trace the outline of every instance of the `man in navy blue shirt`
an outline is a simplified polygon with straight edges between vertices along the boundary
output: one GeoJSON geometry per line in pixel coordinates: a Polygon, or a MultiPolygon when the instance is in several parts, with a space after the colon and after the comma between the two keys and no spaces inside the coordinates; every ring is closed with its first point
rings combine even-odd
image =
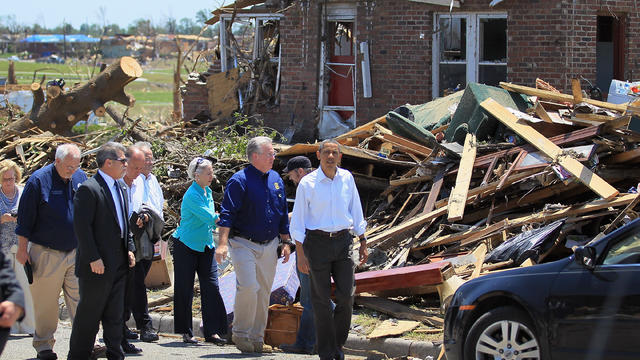
{"type": "Polygon", "coordinates": [[[283,263],[288,261],[290,253],[290,243],[288,215],[284,184],[278,173],[272,170],[275,154],[271,139],[267,137],[256,137],[249,140],[246,150],[250,165],[233,175],[226,184],[218,226],[219,230],[219,242],[215,256],[217,262],[222,263],[229,251],[236,275],[236,290],[232,339],[238,349],[243,352],[272,352],[271,348],[264,344],[263,337],[267,319],[270,293],[276,270],[277,260],[278,237],[284,242],[282,253],[284,257],[283,263]]]}
{"type": "Polygon", "coordinates": [[[55,162],[34,172],[25,185],[19,205],[16,233],[19,241],[16,259],[22,264],[30,262],[33,269],[33,281],[30,288],[34,301],[35,333],[33,337],[33,343],[38,359],[58,359],[53,349],[55,341],[54,334],[57,326],[59,309],[58,302],[60,291],[64,291],[65,301],[72,321],[74,319],[79,297],[78,277],[74,274],[77,242],[73,227],[73,199],[76,189],[88,178],[80,168],[81,154],[79,148],[72,144],[62,144],[56,149],[55,162]]]}

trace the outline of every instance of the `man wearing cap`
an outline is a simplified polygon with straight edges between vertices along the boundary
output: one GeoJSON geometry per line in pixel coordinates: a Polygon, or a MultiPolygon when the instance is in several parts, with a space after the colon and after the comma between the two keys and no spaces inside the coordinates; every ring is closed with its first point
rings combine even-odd
{"type": "Polygon", "coordinates": [[[298,186],[290,226],[290,233],[296,244],[298,266],[302,272],[310,271],[312,300],[317,338],[317,349],[321,360],[344,360],[343,346],[346,342],[351,321],[353,304],[355,263],[351,257],[353,245],[353,233],[360,238],[359,256],[361,264],[367,260],[366,239],[364,235],[366,227],[359,196],[352,173],[338,167],[341,159],[340,144],[334,139],[322,141],[316,154],[320,161],[320,168],[303,177],[298,186]],[[332,276],[335,284],[336,307],[332,313],[330,302],[332,276]]]}
{"type": "MultiPolygon", "coordinates": [[[[300,320],[299,330],[298,330],[295,343],[291,344],[284,344],[280,345],[280,349],[285,352],[291,353],[308,354],[313,354],[316,340],[315,335],[315,329],[311,299],[310,278],[308,272],[303,272],[300,268],[298,261],[297,273],[300,283],[300,302],[303,307],[303,311],[300,320]]],[[[297,186],[301,179],[313,170],[310,160],[305,156],[298,156],[291,158],[282,173],[286,173],[293,183],[297,186]]]]}

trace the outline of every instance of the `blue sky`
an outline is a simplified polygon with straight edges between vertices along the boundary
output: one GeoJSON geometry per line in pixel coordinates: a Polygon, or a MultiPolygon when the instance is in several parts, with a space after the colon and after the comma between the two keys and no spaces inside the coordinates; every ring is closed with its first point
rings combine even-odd
{"type": "Polygon", "coordinates": [[[0,12],[0,16],[15,15],[18,23],[25,25],[31,25],[35,23],[51,28],[63,23],[63,20],[77,28],[84,22],[102,24],[102,18],[100,8],[104,8],[105,18],[108,23],[115,23],[122,27],[128,25],[138,18],[151,19],[154,24],[163,24],[169,16],[178,20],[184,17],[195,19],[196,12],[204,8],[212,10],[223,4],[229,4],[233,0],[155,0],[151,1],[143,0],[111,0],[103,1],[77,0],[20,0],[11,2],[10,6],[3,6],[0,12]]]}

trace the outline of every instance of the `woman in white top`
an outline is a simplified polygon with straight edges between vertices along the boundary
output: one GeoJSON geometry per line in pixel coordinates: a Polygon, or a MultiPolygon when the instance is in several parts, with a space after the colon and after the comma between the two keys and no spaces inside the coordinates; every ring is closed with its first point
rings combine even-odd
{"type": "Polygon", "coordinates": [[[22,321],[15,323],[10,333],[29,334],[33,335],[35,325],[33,316],[33,300],[30,293],[29,284],[24,268],[15,258],[18,240],[15,231],[17,223],[17,213],[20,197],[22,193],[23,187],[18,185],[22,177],[22,172],[19,166],[13,160],[4,160],[0,162],[0,179],[1,183],[0,192],[0,245],[7,258],[11,259],[17,279],[24,292],[25,300],[25,316],[22,321]]]}

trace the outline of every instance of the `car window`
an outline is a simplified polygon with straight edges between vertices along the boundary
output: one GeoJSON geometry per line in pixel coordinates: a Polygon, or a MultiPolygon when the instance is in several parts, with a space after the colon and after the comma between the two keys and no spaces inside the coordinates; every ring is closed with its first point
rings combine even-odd
{"type": "Polygon", "coordinates": [[[640,233],[633,233],[631,234],[626,234],[622,240],[611,246],[606,255],[603,262],[604,265],[621,264],[631,264],[640,263],[640,233]]]}

